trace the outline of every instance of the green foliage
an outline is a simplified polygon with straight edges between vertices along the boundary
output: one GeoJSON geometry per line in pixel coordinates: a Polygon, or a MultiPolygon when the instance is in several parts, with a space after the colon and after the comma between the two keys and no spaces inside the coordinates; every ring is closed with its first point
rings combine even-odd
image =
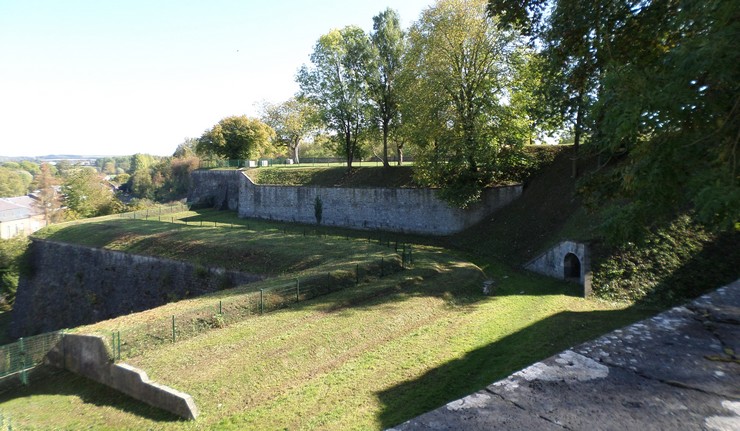
{"type": "Polygon", "coordinates": [[[624,301],[639,301],[672,305],[700,295],[707,290],[735,280],[740,276],[737,265],[740,260],[740,232],[713,234],[705,230],[688,215],[679,217],[670,224],[643,235],[643,241],[639,243],[626,243],[597,260],[593,272],[594,293],[604,299],[624,301]]]}
{"type": "Polygon", "coordinates": [[[12,164],[17,165],[16,163],[7,162],[2,166],[0,168],[0,197],[7,197],[22,196],[27,194],[33,178],[29,172],[21,169],[19,165],[18,168],[13,168],[12,164]]]}
{"type": "Polygon", "coordinates": [[[495,20],[485,15],[485,1],[470,1],[442,0],[423,12],[421,18],[410,30],[410,45],[402,78],[404,96],[401,109],[404,121],[410,124],[406,133],[417,149],[415,155],[417,179],[422,184],[441,188],[440,196],[452,204],[464,208],[478,200],[482,190],[493,181],[499,152],[503,148],[523,145],[525,135],[515,111],[502,100],[510,83],[512,54],[517,46],[516,33],[496,28],[495,20]]]}
{"type": "Polygon", "coordinates": [[[264,153],[270,151],[270,144],[274,134],[272,128],[258,119],[241,116],[225,117],[200,137],[196,146],[197,154],[205,158],[220,157],[232,160],[245,160],[257,157],[264,153]]]}
{"type": "Polygon", "coordinates": [[[274,129],[275,133],[274,139],[277,146],[283,146],[287,148],[290,156],[297,164],[300,160],[299,149],[301,145],[306,139],[317,127],[317,113],[314,107],[304,99],[294,97],[280,104],[265,103],[262,108],[263,112],[262,117],[263,122],[274,129]]]}
{"type": "Polygon", "coordinates": [[[574,139],[578,144],[580,133],[589,132],[589,150],[600,155],[604,161],[620,157],[621,164],[613,170],[605,169],[586,181],[582,188],[589,194],[584,197],[595,207],[611,207],[607,219],[607,236],[616,241],[636,240],[651,227],[665,224],[687,208],[694,208],[696,219],[714,230],[728,230],[740,219],[740,177],[737,170],[737,146],[740,127],[740,68],[740,52],[735,46],[740,33],[736,2],[724,0],[696,2],[632,2],[560,0],[553,2],[542,0],[489,0],[489,11],[500,16],[501,23],[523,29],[537,39],[543,66],[543,92],[550,102],[575,123],[574,139]],[[551,13],[543,13],[549,4],[551,13]]]}
{"type": "Polygon", "coordinates": [[[183,143],[179,144],[172,156],[175,158],[187,158],[196,156],[196,150],[198,139],[194,138],[186,138],[183,143]]]}
{"type": "Polygon", "coordinates": [[[5,311],[11,308],[14,302],[17,289],[19,277],[24,263],[23,259],[30,242],[27,238],[17,237],[19,238],[5,239],[0,240],[0,310],[5,311]]]}
{"type": "Polygon", "coordinates": [[[402,59],[406,49],[406,37],[400,26],[399,16],[396,11],[389,8],[373,17],[373,31],[370,35],[373,58],[368,68],[369,96],[373,103],[375,120],[380,125],[382,136],[382,160],[385,167],[389,167],[388,156],[388,141],[390,136],[395,133],[399,126],[400,120],[398,81],[402,66],[402,59]]]}
{"type": "Polygon", "coordinates": [[[87,218],[116,213],[123,210],[123,205],[110,188],[104,183],[95,169],[91,168],[84,168],[70,171],[64,179],[62,186],[62,192],[64,196],[64,202],[67,208],[68,217],[73,219],[78,218],[87,218]]]}
{"type": "Polygon", "coordinates": [[[301,95],[316,107],[326,127],[334,133],[339,146],[340,153],[346,157],[349,172],[355,159],[359,156],[361,143],[364,135],[369,127],[372,113],[368,97],[367,69],[372,57],[369,38],[359,27],[349,26],[339,30],[334,30],[320,37],[311,56],[312,67],[302,66],[296,78],[301,88],[301,95]]]}
{"type": "Polygon", "coordinates": [[[552,163],[556,157],[565,147],[561,146],[539,145],[537,146],[527,146],[520,148],[509,148],[502,150],[497,159],[497,168],[495,176],[497,182],[502,183],[525,183],[535,176],[546,166],[552,163]]]}

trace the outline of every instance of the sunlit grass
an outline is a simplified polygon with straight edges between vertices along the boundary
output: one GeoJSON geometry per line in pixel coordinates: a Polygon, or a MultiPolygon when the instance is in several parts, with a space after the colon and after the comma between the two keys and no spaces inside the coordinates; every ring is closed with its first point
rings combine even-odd
{"type": "MultiPolygon", "coordinates": [[[[77,329],[103,334],[121,330],[123,343],[138,343],[125,360],[147,371],[153,380],[192,394],[202,414],[196,422],[180,421],[66,373],[53,377],[54,389],[47,383],[0,395],[0,410],[10,416],[21,429],[158,429],[169,430],[212,429],[385,429],[475,390],[556,352],[652,314],[656,311],[578,298],[578,286],[520,272],[489,258],[474,264],[439,247],[415,245],[413,266],[382,277],[371,277],[335,293],[292,304],[268,314],[243,316],[176,342],[140,343],[147,324],[167,325],[169,317],[203,309],[216,310],[219,304],[238,300],[260,285],[227,290],[77,329]],[[487,297],[480,292],[483,279],[494,279],[495,294],[487,297]]],[[[307,271],[318,271],[396,254],[392,242],[365,238],[368,233],[337,230],[312,231],[312,227],[237,219],[231,212],[173,213],[173,222],[111,219],[92,222],[86,227],[44,231],[43,237],[140,252],[178,253],[146,240],[194,242],[239,250],[250,247],[264,248],[279,268],[264,285],[289,282],[291,268],[304,262],[307,271]]],[[[203,254],[214,260],[224,252],[203,254]]]]}

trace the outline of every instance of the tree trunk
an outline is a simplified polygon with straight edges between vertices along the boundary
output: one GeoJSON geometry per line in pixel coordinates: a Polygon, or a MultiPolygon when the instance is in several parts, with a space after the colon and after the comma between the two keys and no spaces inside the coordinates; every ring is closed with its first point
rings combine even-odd
{"type": "Polygon", "coordinates": [[[387,168],[391,166],[390,165],[388,159],[388,141],[389,127],[388,120],[384,120],[382,128],[383,128],[383,166],[387,168]]]}
{"type": "Polygon", "coordinates": [[[403,151],[402,147],[398,146],[397,149],[398,158],[397,165],[400,166],[403,164],[403,151]]]}
{"type": "Polygon", "coordinates": [[[574,154],[572,158],[572,178],[576,178],[578,175],[578,169],[577,165],[578,155],[582,131],[583,102],[583,91],[581,88],[578,95],[577,104],[576,121],[574,135],[574,154]]]}
{"type": "Polygon", "coordinates": [[[299,158],[299,148],[300,142],[301,141],[297,140],[294,142],[293,151],[293,155],[294,163],[298,164],[300,163],[299,158]]]}

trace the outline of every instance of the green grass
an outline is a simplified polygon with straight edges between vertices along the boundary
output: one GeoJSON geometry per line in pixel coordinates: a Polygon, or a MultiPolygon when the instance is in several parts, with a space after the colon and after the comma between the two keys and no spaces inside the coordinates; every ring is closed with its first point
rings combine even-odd
{"type": "Polygon", "coordinates": [[[366,166],[362,167],[353,167],[350,174],[345,167],[311,167],[275,166],[277,167],[251,169],[246,172],[257,184],[269,184],[294,186],[351,187],[388,187],[392,188],[409,187],[418,187],[413,178],[412,166],[392,166],[386,169],[366,166]]]}
{"type": "MultiPolygon", "coordinates": [[[[370,262],[395,255],[392,248],[378,245],[373,233],[361,232],[238,219],[230,212],[201,211],[171,214],[169,223],[116,217],[44,230],[39,235],[50,239],[185,259],[204,265],[219,261],[222,256],[245,250],[262,250],[253,264],[269,269],[274,277],[264,282],[174,303],[75,330],[109,335],[120,330],[125,361],[145,370],[153,380],[193,395],[202,415],[196,422],[184,422],[65,372],[30,387],[0,395],[0,412],[13,418],[14,427],[25,429],[153,429],[176,430],[207,429],[384,429],[471,392],[547,356],[653,313],[658,310],[577,298],[578,286],[515,271],[492,256],[465,255],[432,245],[415,245],[413,267],[381,277],[370,276],[335,293],[300,302],[261,316],[254,313],[238,314],[233,307],[258,288],[289,282],[295,270],[320,273],[358,262],[370,262]],[[173,343],[164,336],[154,341],[151,333],[166,334],[172,314],[178,316],[178,326],[191,327],[216,313],[219,302],[224,306],[224,325],[206,325],[173,343]],[[483,296],[480,287],[485,278],[495,279],[496,295],[483,296]],[[215,251],[196,253],[186,247],[193,242],[215,251]]],[[[240,259],[226,259],[224,266],[245,269],[240,259]]]]}

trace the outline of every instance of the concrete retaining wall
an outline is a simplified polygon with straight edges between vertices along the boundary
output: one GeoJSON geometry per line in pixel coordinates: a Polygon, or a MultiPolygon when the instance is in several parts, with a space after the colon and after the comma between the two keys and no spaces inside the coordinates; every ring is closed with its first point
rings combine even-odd
{"type": "Polygon", "coordinates": [[[87,335],[65,334],[62,340],[47,356],[47,361],[49,365],[68,370],[115,389],[150,405],[170,412],[187,419],[195,419],[198,415],[198,410],[191,396],[163,385],[151,382],[145,372],[129,365],[124,363],[113,364],[111,355],[101,337],[87,335]]]}
{"type": "Polygon", "coordinates": [[[43,240],[34,240],[30,247],[30,270],[21,275],[10,330],[11,337],[20,337],[74,327],[156,307],[172,301],[260,280],[260,276],[215,268],[200,267],[184,262],[43,240]]]}
{"type": "Polygon", "coordinates": [[[191,173],[191,185],[188,193],[187,202],[191,205],[212,207],[224,210],[229,210],[238,211],[239,197],[240,178],[243,176],[241,171],[237,170],[196,170],[191,173]]]}
{"type": "Polygon", "coordinates": [[[376,229],[398,232],[440,235],[447,235],[464,230],[521,195],[522,185],[493,188],[485,190],[482,203],[465,210],[453,208],[437,198],[433,189],[378,188],[340,188],[257,185],[244,173],[241,178],[238,213],[240,217],[267,219],[311,224],[316,223],[315,206],[317,195],[322,200],[322,225],[346,227],[358,229],[376,229]]]}
{"type": "Polygon", "coordinates": [[[591,281],[590,258],[587,245],[571,241],[563,241],[542,254],[533,259],[525,265],[525,269],[562,280],[568,279],[565,274],[566,270],[566,255],[571,254],[577,257],[580,268],[579,274],[577,279],[578,283],[584,286],[583,296],[586,297],[591,294],[591,281]]]}

